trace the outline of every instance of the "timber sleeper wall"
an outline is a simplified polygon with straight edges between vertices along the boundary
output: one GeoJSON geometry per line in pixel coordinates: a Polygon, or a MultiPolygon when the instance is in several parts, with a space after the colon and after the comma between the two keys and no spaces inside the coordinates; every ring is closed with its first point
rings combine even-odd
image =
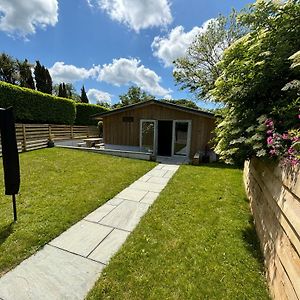
{"type": "Polygon", "coordinates": [[[300,168],[295,167],[283,168],[262,161],[257,159],[253,159],[245,163],[244,174],[244,180],[252,211],[265,262],[267,279],[272,297],[276,300],[283,299],[296,300],[300,300],[300,168]]]}
{"type": "MultiPolygon", "coordinates": [[[[16,124],[16,131],[17,143],[19,152],[23,152],[47,147],[48,139],[57,140],[80,139],[90,137],[99,137],[99,131],[97,126],[84,126],[62,125],[40,124],[16,124]]],[[[0,143],[0,155],[2,151],[0,143]]]]}

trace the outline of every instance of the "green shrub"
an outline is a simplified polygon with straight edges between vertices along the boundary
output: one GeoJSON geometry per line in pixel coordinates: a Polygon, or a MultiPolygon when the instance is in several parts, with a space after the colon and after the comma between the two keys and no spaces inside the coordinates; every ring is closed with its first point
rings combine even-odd
{"type": "Polygon", "coordinates": [[[78,125],[97,125],[98,121],[91,118],[91,115],[104,112],[108,110],[108,109],[98,105],[92,104],[80,103],[76,103],[76,115],[75,124],[78,125]]]}
{"type": "Polygon", "coordinates": [[[0,107],[5,108],[12,106],[14,110],[16,121],[26,123],[40,123],[63,124],[73,124],[76,116],[76,109],[74,101],[57,97],[39,92],[31,89],[24,88],[3,82],[0,82],[0,107]]]}

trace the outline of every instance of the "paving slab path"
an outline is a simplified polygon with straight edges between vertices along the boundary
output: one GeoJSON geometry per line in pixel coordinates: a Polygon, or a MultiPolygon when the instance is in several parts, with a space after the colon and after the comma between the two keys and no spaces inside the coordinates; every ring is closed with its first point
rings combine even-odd
{"type": "Polygon", "coordinates": [[[84,299],[88,292],[93,286],[105,266],[122,245],[151,205],[156,199],[180,166],[167,164],[159,164],[143,176],[110,200],[43,247],[40,251],[25,260],[15,268],[0,278],[0,300],[43,300],[84,299]]]}

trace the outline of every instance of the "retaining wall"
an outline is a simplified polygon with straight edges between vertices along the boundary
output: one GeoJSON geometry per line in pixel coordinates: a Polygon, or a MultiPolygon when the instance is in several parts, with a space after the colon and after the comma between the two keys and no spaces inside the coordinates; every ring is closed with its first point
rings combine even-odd
{"type": "Polygon", "coordinates": [[[253,159],[245,163],[244,172],[244,180],[254,219],[256,230],[261,244],[261,248],[264,255],[267,279],[272,297],[277,300],[289,299],[287,300],[300,299],[300,167],[282,167],[257,159],[253,159]]]}

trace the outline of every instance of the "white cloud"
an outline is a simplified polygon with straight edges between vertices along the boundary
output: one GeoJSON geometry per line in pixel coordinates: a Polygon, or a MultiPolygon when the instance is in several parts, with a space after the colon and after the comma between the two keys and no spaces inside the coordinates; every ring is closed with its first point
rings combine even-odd
{"type": "Polygon", "coordinates": [[[16,34],[24,37],[29,34],[33,34],[36,32],[36,28],[39,27],[44,28],[49,25],[54,26],[58,21],[58,0],[0,0],[0,30],[5,32],[11,35],[16,34]]]}
{"type": "Polygon", "coordinates": [[[209,19],[200,27],[194,27],[191,31],[185,32],[183,26],[178,26],[172,29],[168,35],[163,37],[157,36],[154,39],[151,46],[153,51],[153,55],[159,58],[163,62],[165,67],[173,66],[173,61],[180,57],[185,55],[186,51],[193,41],[197,35],[202,33],[206,31],[209,23],[215,19],[209,19]]]}
{"type": "Polygon", "coordinates": [[[141,65],[139,60],[133,58],[129,59],[125,58],[121,58],[119,59],[114,59],[112,63],[103,65],[98,78],[99,81],[104,81],[108,83],[113,84],[118,86],[128,84],[135,84],[141,88],[145,91],[157,96],[164,96],[170,93],[171,91],[161,87],[159,83],[161,79],[153,70],[147,68],[143,65],[141,65]]]}
{"type": "Polygon", "coordinates": [[[111,103],[111,97],[112,95],[106,92],[101,91],[96,89],[89,89],[87,93],[87,95],[91,103],[104,102],[111,103]]]}
{"type": "MultiPolygon", "coordinates": [[[[99,7],[109,15],[112,20],[115,20],[126,25],[137,32],[141,29],[157,26],[166,26],[172,22],[172,17],[170,7],[170,0],[92,0],[97,3],[99,7]]],[[[92,5],[91,0],[86,0],[90,6],[92,5]]]]}
{"type": "Polygon", "coordinates": [[[164,96],[164,99],[167,100],[172,100],[172,96],[168,94],[164,96]]]}
{"type": "Polygon", "coordinates": [[[91,77],[94,78],[98,75],[100,68],[99,66],[93,66],[92,68],[88,69],[83,68],[79,68],[73,65],[67,65],[63,62],[56,62],[49,70],[51,76],[54,82],[58,83],[60,82],[71,83],[89,78],[91,77]]]}

